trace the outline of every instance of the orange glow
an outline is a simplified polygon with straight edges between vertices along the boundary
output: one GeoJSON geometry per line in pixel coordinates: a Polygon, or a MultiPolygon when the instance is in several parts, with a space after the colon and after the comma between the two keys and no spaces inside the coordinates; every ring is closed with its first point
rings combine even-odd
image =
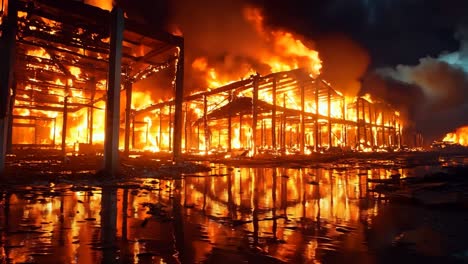
{"type": "Polygon", "coordinates": [[[113,0],[85,0],[85,3],[91,5],[95,6],[108,11],[112,10],[113,6],[113,0]]]}
{"type": "Polygon", "coordinates": [[[445,137],[444,136],[443,141],[448,142],[455,143],[459,144],[463,146],[468,146],[468,126],[464,126],[459,128],[454,132],[448,133],[447,133],[445,137]]]}
{"type": "Polygon", "coordinates": [[[319,75],[322,65],[318,52],[308,47],[297,37],[293,33],[279,30],[273,30],[269,31],[264,24],[264,19],[261,10],[257,8],[246,8],[244,11],[244,15],[247,21],[251,22],[257,32],[270,42],[273,47],[273,54],[266,51],[258,51],[261,55],[261,60],[270,66],[272,72],[286,71],[299,68],[305,68],[314,76],[319,75]]]}

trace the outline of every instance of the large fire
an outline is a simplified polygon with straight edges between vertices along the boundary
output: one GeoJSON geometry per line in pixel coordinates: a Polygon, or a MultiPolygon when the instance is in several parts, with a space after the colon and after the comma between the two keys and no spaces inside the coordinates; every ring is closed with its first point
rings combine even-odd
{"type": "Polygon", "coordinates": [[[464,126],[457,129],[454,132],[448,133],[446,135],[443,139],[444,142],[456,143],[461,145],[464,146],[468,146],[468,126],[464,126]]]}
{"type": "MultiPolygon", "coordinates": [[[[266,28],[260,9],[248,7],[243,13],[245,19],[262,41],[253,54],[247,55],[228,70],[217,62],[210,61],[209,56],[199,56],[189,63],[194,73],[203,78],[205,82],[204,87],[189,87],[196,91],[190,95],[192,99],[184,101],[182,147],[185,152],[204,154],[237,150],[254,154],[256,149],[267,152],[288,154],[321,151],[335,147],[366,151],[395,147],[400,141],[402,124],[399,119],[399,114],[382,102],[368,95],[357,98],[347,97],[320,78],[322,63],[318,52],[312,48],[311,42],[289,31],[266,28]],[[235,89],[216,92],[218,88],[232,83],[235,89]]],[[[60,141],[68,149],[78,150],[81,145],[104,145],[104,129],[106,80],[96,80],[89,70],[78,65],[66,66],[54,63],[45,66],[49,72],[57,73],[57,77],[45,84],[35,75],[28,79],[23,93],[15,98],[14,116],[15,144],[45,144],[58,148],[60,141]],[[33,98],[42,96],[47,92],[46,104],[32,106],[33,98]],[[26,136],[34,133],[34,140],[26,136]]],[[[172,151],[174,111],[173,99],[156,98],[150,90],[154,87],[144,87],[132,93],[130,121],[131,151],[172,151]]],[[[28,59],[27,68],[35,72],[46,62],[59,60],[62,54],[46,48],[29,48],[24,52],[28,59]]],[[[112,1],[89,1],[108,11],[112,6],[112,1]]],[[[126,121],[121,117],[121,133],[126,121]]],[[[121,116],[125,117],[125,109],[121,106],[121,116]]],[[[28,27],[32,30],[43,30],[37,27],[28,27]]],[[[124,147],[122,136],[120,146],[124,147]]],[[[23,20],[28,18],[22,14],[23,20]]]]}
{"type": "MultiPolygon", "coordinates": [[[[244,17],[250,24],[267,45],[263,49],[256,51],[254,59],[268,66],[270,73],[293,70],[293,69],[304,68],[313,76],[318,76],[322,67],[322,63],[318,52],[306,46],[301,38],[290,32],[279,30],[270,30],[264,24],[264,18],[260,9],[256,8],[248,7],[244,9],[244,17]]],[[[244,62],[235,72],[220,71],[214,67],[210,67],[207,57],[198,57],[192,63],[192,67],[204,75],[208,88],[218,87],[238,80],[247,78],[251,75],[256,73],[255,66],[248,62],[244,62]]]]}

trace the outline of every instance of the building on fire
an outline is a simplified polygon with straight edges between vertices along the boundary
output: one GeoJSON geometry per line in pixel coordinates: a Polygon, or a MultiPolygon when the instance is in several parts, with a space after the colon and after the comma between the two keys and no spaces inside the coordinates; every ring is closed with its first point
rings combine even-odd
{"type": "Polygon", "coordinates": [[[27,0],[2,1],[1,33],[0,126],[0,172],[4,167],[6,151],[16,148],[62,149],[64,153],[104,151],[107,171],[115,170],[119,148],[126,153],[133,151],[170,152],[178,159],[183,153],[202,155],[217,153],[238,154],[251,156],[268,153],[276,155],[305,154],[313,152],[354,150],[367,151],[394,148],[401,146],[402,123],[398,112],[384,102],[373,100],[369,96],[350,98],[345,96],[325,81],[301,68],[263,75],[255,74],[236,82],[192,94],[184,94],[183,87],[184,64],[184,38],[127,19],[118,7],[111,12],[75,1],[27,0]],[[172,91],[171,99],[153,98],[145,104],[140,101],[136,107],[135,101],[146,100],[131,91],[134,84],[168,69],[173,71],[173,82],[166,89],[172,91]]]}

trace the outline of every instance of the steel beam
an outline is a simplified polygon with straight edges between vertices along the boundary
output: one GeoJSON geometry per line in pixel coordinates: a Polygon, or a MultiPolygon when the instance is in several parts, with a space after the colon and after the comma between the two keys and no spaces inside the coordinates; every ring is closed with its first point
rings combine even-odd
{"type": "Polygon", "coordinates": [[[116,175],[119,164],[118,158],[119,152],[118,148],[119,142],[120,112],[120,95],[121,73],[122,44],[123,40],[124,24],[124,19],[123,10],[117,7],[111,11],[111,30],[110,43],[109,66],[108,87],[107,92],[106,115],[104,161],[104,173],[112,177],[116,175]]]}

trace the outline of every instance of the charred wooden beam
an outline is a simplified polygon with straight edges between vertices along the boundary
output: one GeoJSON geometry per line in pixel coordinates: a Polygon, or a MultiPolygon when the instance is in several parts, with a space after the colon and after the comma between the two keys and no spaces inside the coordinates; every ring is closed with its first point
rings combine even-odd
{"type": "Polygon", "coordinates": [[[46,49],[54,50],[58,52],[65,53],[82,58],[88,59],[93,61],[106,63],[107,65],[108,61],[107,60],[98,58],[97,57],[84,55],[77,52],[73,51],[63,48],[51,45],[48,44],[43,42],[37,41],[36,42],[23,39],[19,39],[17,43],[22,43],[27,45],[39,47],[46,49]]]}

